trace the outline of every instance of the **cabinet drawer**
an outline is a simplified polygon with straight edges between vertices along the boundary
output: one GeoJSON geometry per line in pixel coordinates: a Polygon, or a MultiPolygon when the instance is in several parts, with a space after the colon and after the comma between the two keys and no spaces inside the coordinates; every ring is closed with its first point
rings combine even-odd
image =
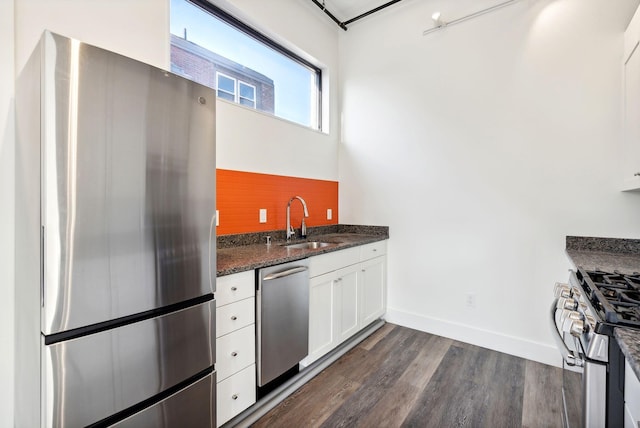
{"type": "Polygon", "coordinates": [[[255,297],[255,272],[251,270],[245,272],[219,277],[216,280],[216,292],[215,296],[218,307],[251,297],[255,297]]]}
{"type": "Polygon", "coordinates": [[[381,256],[386,254],[386,240],[382,240],[384,241],[380,241],[364,245],[360,247],[360,261],[362,261],[381,256]]]}
{"type": "Polygon", "coordinates": [[[625,361],[625,376],[624,397],[625,403],[634,421],[640,421],[640,382],[636,376],[635,373],[627,361],[625,361]]]}
{"type": "Polygon", "coordinates": [[[255,323],[255,300],[252,296],[251,298],[246,299],[223,306],[216,309],[216,337],[220,337],[239,329],[255,323]]]}
{"type": "Polygon", "coordinates": [[[217,425],[220,426],[256,402],[256,386],[255,363],[232,376],[222,381],[217,384],[217,425]]]}
{"type": "Polygon", "coordinates": [[[351,265],[358,263],[359,261],[360,247],[354,247],[342,250],[316,256],[309,258],[309,276],[314,277],[320,275],[351,265]]]}
{"type": "Polygon", "coordinates": [[[216,368],[219,380],[222,380],[245,368],[250,365],[255,363],[255,325],[253,324],[221,337],[216,340],[216,368]]]}

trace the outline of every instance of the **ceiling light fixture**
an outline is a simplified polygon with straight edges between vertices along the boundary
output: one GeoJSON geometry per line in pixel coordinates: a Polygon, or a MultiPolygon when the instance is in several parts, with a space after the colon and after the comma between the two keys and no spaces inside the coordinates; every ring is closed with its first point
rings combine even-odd
{"type": "Polygon", "coordinates": [[[434,12],[431,17],[436,27],[441,27],[446,24],[445,22],[441,20],[441,13],[439,12],[434,12]]]}
{"type": "Polygon", "coordinates": [[[440,12],[433,13],[431,17],[434,22],[435,26],[432,28],[423,31],[423,36],[439,30],[443,28],[448,26],[452,26],[483,15],[497,10],[503,7],[513,4],[522,0],[506,0],[506,1],[470,14],[457,19],[446,22],[442,20],[440,12]]]}

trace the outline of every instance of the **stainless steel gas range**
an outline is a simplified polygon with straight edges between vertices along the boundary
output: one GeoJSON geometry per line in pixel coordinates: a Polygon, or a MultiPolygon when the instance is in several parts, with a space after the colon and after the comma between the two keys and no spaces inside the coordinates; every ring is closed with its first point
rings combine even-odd
{"type": "Polygon", "coordinates": [[[568,427],[624,427],[624,357],[613,335],[616,326],[640,329],[640,273],[635,273],[631,275],[579,268],[570,273],[569,284],[557,283],[555,287],[555,299],[551,308],[551,317],[556,343],[563,357],[563,426],[568,427]]]}

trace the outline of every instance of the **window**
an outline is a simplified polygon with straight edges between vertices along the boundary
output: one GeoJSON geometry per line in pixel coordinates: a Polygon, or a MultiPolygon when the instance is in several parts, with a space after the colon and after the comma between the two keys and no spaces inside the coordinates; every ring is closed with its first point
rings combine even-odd
{"type": "Polygon", "coordinates": [[[241,81],[221,73],[217,73],[217,96],[226,100],[238,103],[247,107],[256,108],[256,88],[252,85],[241,81]]]}
{"type": "Polygon", "coordinates": [[[316,129],[321,129],[321,72],[319,68],[233,17],[205,0],[171,0],[171,71],[216,89],[219,98],[268,113],[316,129]]]}
{"type": "Polygon", "coordinates": [[[236,100],[236,91],[235,87],[236,83],[236,80],[230,77],[218,73],[217,77],[217,96],[224,99],[235,102],[236,100]]]}
{"type": "Polygon", "coordinates": [[[255,108],[255,87],[240,81],[238,82],[239,88],[239,93],[238,102],[243,105],[255,108]]]}

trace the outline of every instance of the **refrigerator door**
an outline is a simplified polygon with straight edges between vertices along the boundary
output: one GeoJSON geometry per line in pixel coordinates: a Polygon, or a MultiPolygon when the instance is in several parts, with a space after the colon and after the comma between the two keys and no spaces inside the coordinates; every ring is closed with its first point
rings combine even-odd
{"type": "MultiPolygon", "coordinates": [[[[215,355],[215,300],[159,317],[49,345],[43,345],[43,383],[44,427],[81,427],[121,415],[129,409],[149,406],[140,404],[164,393],[182,389],[195,380],[211,373],[215,355]]],[[[215,400],[203,407],[200,399],[192,404],[199,413],[210,411],[215,404],[215,400]]],[[[214,390],[210,390],[206,397],[215,397],[214,390]]]]}
{"type": "Polygon", "coordinates": [[[162,70],[110,52],[50,33],[45,33],[42,61],[42,209],[44,269],[42,295],[42,332],[47,335],[140,313],[213,293],[215,281],[215,241],[213,219],[215,209],[215,91],[162,70]]]}

